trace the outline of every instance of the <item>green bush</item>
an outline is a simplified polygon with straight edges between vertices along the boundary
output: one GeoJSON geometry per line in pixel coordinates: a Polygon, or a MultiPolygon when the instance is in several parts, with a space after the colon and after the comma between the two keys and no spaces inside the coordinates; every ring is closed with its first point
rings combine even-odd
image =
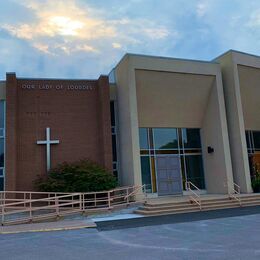
{"type": "Polygon", "coordinates": [[[252,173],[251,180],[252,188],[255,193],[256,193],[260,192],[260,175],[259,164],[257,163],[253,163],[252,173]]]}
{"type": "Polygon", "coordinates": [[[45,192],[83,192],[102,191],[112,189],[117,186],[117,181],[113,174],[96,163],[89,160],[82,160],[72,163],[67,163],[65,162],[59,165],[55,168],[51,169],[46,177],[39,176],[35,183],[37,190],[45,192]]]}
{"type": "Polygon", "coordinates": [[[252,182],[252,186],[253,190],[255,193],[260,192],[260,178],[255,178],[257,179],[253,179],[252,182]]]}

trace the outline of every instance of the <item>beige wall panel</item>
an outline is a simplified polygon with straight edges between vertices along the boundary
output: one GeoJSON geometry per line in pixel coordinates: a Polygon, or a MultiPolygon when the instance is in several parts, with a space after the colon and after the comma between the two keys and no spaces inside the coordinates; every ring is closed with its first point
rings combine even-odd
{"type": "Polygon", "coordinates": [[[211,88],[215,78],[214,76],[199,75],[183,73],[174,73],[153,71],[141,70],[136,70],[136,85],[137,93],[138,115],[139,127],[195,127],[199,128],[202,126],[202,122],[207,105],[211,88]]]}
{"type": "Polygon", "coordinates": [[[233,178],[228,138],[226,121],[224,101],[223,94],[222,85],[217,87],[216,82],[212,88],[210,96],[208,101],[208,105],[205,111],[205,115],[201,131],[201,135],[203,151],[203,159],[205,176],[206,188],[208,193],[222,193],[224,194],[231,190],[231,185],[228,185],[227,180],[232,183],[233,182],[233,178]],[[214,153],[209,154],[207,150],[208,145],[214,148],[214,153]]]}
{"type": "Polygon", "coordinates": [[[234,59],[233,54],[234,53],[230,52],[225,55],[220,57],[218,60],[221,65],[225,99],[229,136],[232,163],[234,182],[238,184],[241,188],[241,192],[246,193],[252,192],[249,169],[245,135],[245,130],[241,100],[238,75],[236,64],[234,64],[234,59]]]}
{"type": "Polygon", "coordinates": [[[255,68],[246,66],[238,65],[238,71],[240,87],[242,104],[244,119],[245,129],[252,130],[260,130],[260,68],[255,68]]]}
{"type": "Polygon", "coordinates": [[[119,147],[120,173],[119,177],[120,185],[137,185],[141,184],[141,169],[139,149],[139,141],[138,126],[137,111],[136,96],[134,76],[134,70],[129,69],[129,60],[126,56],[126,58],[122,60],[116,70],[117,94],[118,115],[119,133],[119,147]]]}
{"type": "Polygon", "coordinates": [[[0,82],[0,100],[5,100],[6,98],[6,83],[4,82],[0,82]]]}

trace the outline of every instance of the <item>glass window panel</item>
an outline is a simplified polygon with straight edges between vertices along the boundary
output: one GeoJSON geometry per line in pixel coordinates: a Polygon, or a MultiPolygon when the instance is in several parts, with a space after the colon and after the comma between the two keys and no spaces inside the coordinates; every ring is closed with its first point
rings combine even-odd
{"type": "Polygon", "coordinates": [[[147,186],[147,191],[151,190],[151,180],[150,163],[150,158],[147,156],[141,156],[141,164],[142,180],[142,184],[146,184],[147,186]]]}
{"type": "Polygon", "coordinates": [[[3,191],[4,189],[4,178],[0,178],[0,191],[3,191]]]}
{"type": "Polygon", "coordinates": [[[182,129],[182,135],[184,146],[184,148],[201,148],[200,130],[201,129],[182,129]]]}
{"type": "Polygon", "coordinates": [[[117,154],[116,139],[116,135],[112,135],[112,149],[113,161],[117,161],[117,154]]]}
{"type": "Polygon", "coordinates": [[[250,148],[250,140],[249,137],[250,139],[249,135],[249,131],[246,131],[246,138],[247,148],[250,148]]]}
{"type": "Polygon", "coordinates": [[[201,155],[187,155],[189,156],[185,156],[186,167],[187,179],[197,186],[197,187],[201,189],[205,189],[204,176],[203,168],[202,157],[201,155]]]}
{"type": "Polygon", "coordinates": [[[182,178],[183,186],[183,190],[186,190],[186,180],[187,182],[186,178],[185,171],[184,156],[180,156],[181,164],[181,170],[182,178]]]}
{"type": "Polygon", "coordinates": [[[4,167],[4,139],[0,139],[0,167],[4,167]]]}
{"type": "Polygon", "coordinates": [[[154,144],[156,149],[178,149],[178,144],[177,129],[173,128],[155,128],[153,129],[154,139],[154,144]]]}
{"type": "Polygon", "coordinates": [[[110,102],[110,106],[111,120],[111,126],[115,126],[115,112],[114,105],[114,101],[112,101],[110,102]]]}
{"type": "Polygon", "coordinates": [[[1,100],[3,101],[0,101],[0,128],[4,128],[4,123],[5,125],[4,120],[5,116],[4,111],[5,113],[4,109],[5,111],[5,101],[1,100]]]}
{"type": "Polygon", "coordinates": [[[1,178],[4,174],[4,172],[3,168],[0,168],[0,176],[1,178]]]}
{"type": "Polygon", "coordinates": [[[146,128],[139,128],[139,135],[140,149],[149,149],[148,140],[148,129],[146,128]]]}
{"type": "Polygon", "coordinates": [[[254,148],[256,149],[260,149],[260,131],[253,131],[254,148]]]}

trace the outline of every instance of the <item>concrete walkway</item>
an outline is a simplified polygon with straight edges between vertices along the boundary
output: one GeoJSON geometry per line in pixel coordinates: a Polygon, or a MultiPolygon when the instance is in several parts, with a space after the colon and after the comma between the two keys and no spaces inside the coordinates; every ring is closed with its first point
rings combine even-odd
{"type": "Polygon", "coordinates": [[[39,232],[67,230],[79,229],[86,228],[95,228],[96,226],[95,222],[94,222],[90,220],[62,220],[64,221],[48,222],[40,223],[24,224],[16,225],[4,226],[0,226],[0,234],[11,234],[29,232],[39,232]]]}

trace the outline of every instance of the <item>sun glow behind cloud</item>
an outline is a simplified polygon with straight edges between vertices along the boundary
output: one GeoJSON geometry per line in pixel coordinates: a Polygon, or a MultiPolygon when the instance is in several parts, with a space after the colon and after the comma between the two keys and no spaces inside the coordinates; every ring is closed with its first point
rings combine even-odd
{"type": "Polygon", "coordinates": [[[50,27],[53,27],[57,30],[55,31],[61,35],[70,36],[74,36],[78,35],[80,28],[81,30],[84,26],[84,23],[76,20],[72,20],[70,17],[58,16],[53,16],[55,17],[51,17],[49,23],[50,27]]]}

